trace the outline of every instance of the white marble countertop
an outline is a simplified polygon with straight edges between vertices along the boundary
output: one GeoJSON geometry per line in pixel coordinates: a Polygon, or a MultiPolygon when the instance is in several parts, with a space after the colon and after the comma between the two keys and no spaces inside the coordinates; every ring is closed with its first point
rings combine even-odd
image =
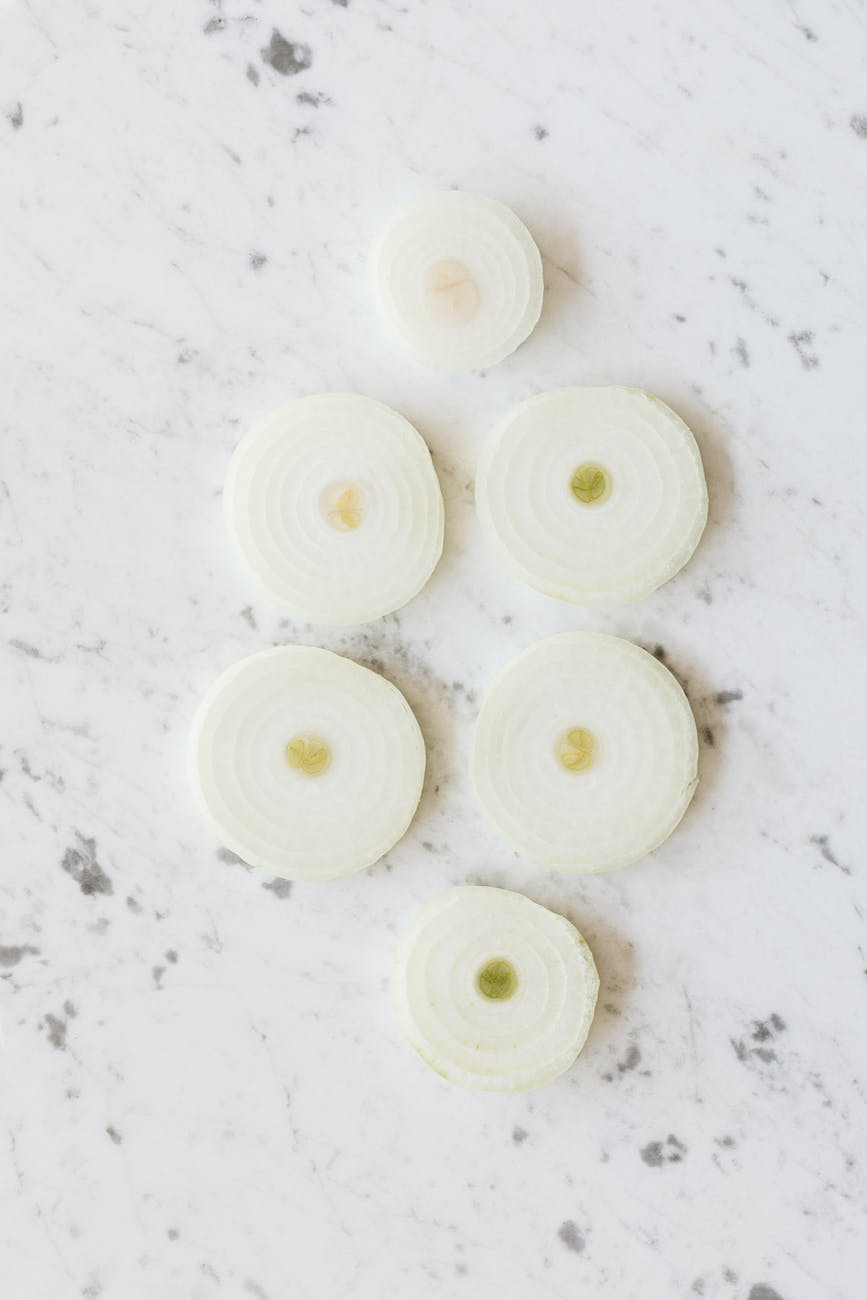
{"type": "Polygon", "coordinates": [[[864,335],[867,144],[867,12],[858,0],[739,3],[326,0],[170,4],[167,0],[7,0],[0,11],[0,329],[2,333],[2,870],[0,874],[0,1277],[15,1300],[217,1300],[622,1298],[744,1300],[852,1300],[862,1294],[865,1193],[865,520],[864,335]],[[183,774],[187,727],[201,691],[227,663],[275,642],[318,642],[378,666],[407,693],[429,740],[429,783],[414,827],[383,865],[331,887],[289,886],[244,871],[198,822],[183,774]],[[703,736],[700,793],[678,832],[647,861],[604,878],[561,878],[508,854],[483,823],[467,787],[467,742],[485,683],[512,654],[546,633],[577,626],[620,632],[658,651],[687,686],[703,736]],[[703,448],[712,520],[693,563],[662,591],[629,610],[579,612],[522,589],[483,548],[472,506],[472,468],[485,429],[516,400],[555,384],[621,382],[652,388],[690,422],[703,448]],[[429,588],[398,616],[347,634],[288,624],[250,589],[225,540],[218,497],[229,452],[251,419],[291,395],[331,388],[369,393],[405,412],[431,443],[447,501],[447,552],[429,588]],[[387,994],[393,945],[411,910],[450,882],[503,883],[566,912],[589,937],[602,975],[599,1015],[576,1068],[549,1088],[520,1098],[462,1094],[429,1073],[400,1039],[387,994]],[[515,356],[485,376],[439,378],[397,355],[372,317],[364,256],[383,219],[409,194],[454,185],[493,194],[515,207],[544,252],[547,295],[541,326],[515,356]]]}

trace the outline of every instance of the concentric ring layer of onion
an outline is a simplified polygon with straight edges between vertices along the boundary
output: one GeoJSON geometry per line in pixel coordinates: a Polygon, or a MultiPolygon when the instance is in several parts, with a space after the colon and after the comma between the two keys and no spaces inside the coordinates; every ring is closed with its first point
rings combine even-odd
{"type": "Polygon", "coordinates": [[[411,1044],[431,1067],[449,1081],[467,1088],[507,1092],[522,1092],[549,1082],[570,1067],[584,1044],[593,1018],[599,983],[593,958],[582,936],[568,920],[514,892],[479,885],[452,889],[434,899],[418,915],[399,947],[393,986],[399,1021],[411,1044]],[[514,972],[514,993],[501,1000],[486,997],[479,987],[479,972],[491,962],[508,963],[514,972]]]}
{"type": "Polygon", "coordinates": [[[491,687],[480,710],[473,743],[472,770],[474,784],[483,809],[513,849],[543,865],[567,871],[600,872],[636,861],[661,844],[681,820],[697,784],[698,743],[695,722],[685,694],[673,675],[649,653],[622,638],[590,632],[571,632],[539,642],[512,662],[491,687]],[[592,739],[588,762],[572,762],[568,736],[585,731],[592,739]]]}
{"type": "Polygon", "coordinates": [[[696,549],[707,519],[707,490],[699,451],[691,431],[669,407],[645,391],[625,387],[574,387],[545,392],[518,405],[489,433],[477,467],[476,500],[481,526],[493,547],[524,582],[547,594],[580,605],[624,604],[650,593],[678,572],[696,549]],[[589,499],[595,491],[573,490],[573,475],[592,467],[601,470],[599,499],[589,499]]]}
{"type": "Polygon", "coordinates": [[[368,622],[401,607],[422,589],[439,561],[443,542],[443,500],[427,445],[412,425],[389,407],[363,396],[326,394],[297,399],[265,417],[240,442],[231,461],[223,493],[226,520],[247,564],[268,594],[297,617],[324,624],[347,624],[368,622]]]}
{"type": "Polygon", "coordinates": [[[512,211],[494,199],[460,191],[445,191],[417,198],[395,214],[373,250],[372,263],[373,287],[378,306],[391,331],[419,361],[434,368],[450,371],[480,370],[492,366],[514,351],[529,335],[539,319],[544,292],[540,253],[527,229],[512,211]],[[454,287],[443,291],[436,288],[438,276],[454,287]]]}
{"type": "Polygon", "coordinates": [[[210,820],[223,843],[250,864],[290,879],[327,879],[350,874],[375,863],[401,838],[411,822],[420,797],[425,769],[425,747],[417,721],[399,689],[374,672],[324,649],[293,646],[264,651],[235,664],[215,682],[201,705],[193,727],[192,760],[194,780],[210,820]],[[326,748],[327,763],[298,764],[286,748],[299,738],[316,737],[315,744],[326,748]]]}

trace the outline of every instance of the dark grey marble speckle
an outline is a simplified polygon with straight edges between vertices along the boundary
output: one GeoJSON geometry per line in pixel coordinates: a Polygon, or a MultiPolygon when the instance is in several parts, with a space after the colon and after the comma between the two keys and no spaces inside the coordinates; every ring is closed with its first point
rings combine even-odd
{"type": "Polygon", "coordinates": [[[850,119],[850,126],[854,133],[860,138],[867,139],[867,114],[855,114],[850,119]]]}
{"type": "Polygon", "coordinates": [[[665,1142],[659,1141],[650,1142],[640,1150],[641,1159],[650,1167],[656,1168],[671,1163],[681,1163],[688,1149],[673,1134],[669,1134],[665,1142]]]}
{"type": "Polygon", "coordinates": [[[29,643],[17,638],[10,640],[9,645],[27,657],[40,660],[45,660],[46,656],[36,647],[29,643]]]}
{"type": "Polygon", "coordinates": [[[112,1124],[107,1125],[105,1130],[111,1141],[116,1145],[120,1145],[123,1140],[121,1135],[112,1124]]]}
{"type": "Polygon", "coordinates": [[[224,847],[222,847],[216,850],[216,857],[222,862],[229,865],[236,865],[247,866],[243,859],[232,851],[224,847]]]}
{"type": "Polygon", "coordinates": [[[512,1133],[512,1140],[515,1145],[520,1145],[526,1141],[529,1135],[525,1129],[519,1126],[515,1126],[512,1133]]]}
{"type": "Polygon", "coordinates": [[[288,898],[291,894],[292,890],[292,881],[281,878],[276,878],[271,881],[264,883],[263,888],[274,894],[277,898],[284,899],[288,898]]]}
{"type": "Polygon", "coordinates": [[[826,861],[835,866],[842,872],[847,875],[852,875],[851,868],[845,864],[841,862],[831,848],[828,834],[812,835],[809,842],[819,848],[822,858],[826,861]]]}
{"type": "Polygon", "coordinates": [[[6,946],[0,945],[0,967],[11,967],[17,965],[26,955],[38,955],[40,950],[30,945],[16,945],[6,946]]]}
{"type": "Polygon", "coordinates": [[[224,17],[220,16],[215,16],[208,20],[203,29],[204,34],[211,34],[225,30],[226,25],[226,21],[224,17]]]}
{"type": "Polygon", "coordinates": [[[775,328],[779,326],[779,320],[760,308],[757,302],[752,296],[750,289],[750,285],[744,280],[733,276],[729,278],[730,282],[738,291],[748,309],[759,313],[768,324],[775,328]]]}
{"type": "Polygon", "coordinates": [[[750,364],[750,359],[748,350],[744,338],[738,337],[733,351],[742,367],[749,368],[750,364]]]}
{"type": "Polygon", "coordinates": [[[558,1230],[558,1237],[568,1250],[577,1253],[583,1252],[586,1244],[585,1238],[573,1220],[565,1220],[558,1230]]]}
{"type": "Polygon", "coordinates": [[[533,129],[534,136],[537,141],[541,141],[548,137],[549,134],[548,129],[541,125],[536,125],[533,129]]]}
{"type": "Polygon", "coordinates": [[[19,130],[23,124],[23,106],[19,101],[14,108],[7,115],[8,119],[14,130],[19,130]]]}
{"type": "Polygon", "coordinates": [[[715,693],[714,700],[716,704],[724,706],[742,700],[743,694],[741,690],[737,689],[725,690],[715,693]]]}
{"type": "Polygon", "coordinates": [[[68,1023],[77,1014],[75,1006],[68,1000],[64,1005],[64,1017],[54,1015],[49,1013],[44,1016],[44,1023],[48,1031],[48,1039],[51,1045],[57,1050],[62,1051],[66,1050],[66,1039],[68,1023]]]}
{"type": "Polygon", "coordinates": [[[76,829],[75,834],[78,844],[67,848],[60,866],[78,883],[82,893],[86,895],[102,894],[110,896],[113,892],[113,884],[96,857],[96,843],[94,839],[84,837],[76,829]]]}
{"type": "Polygon", "coordinates": [[[307,45],[288,41],[277,29],[273,29],[269,45],[261,50],[262,60],[283,76],[296,75],[312,66],[312,51],[307,45]]]}
{"type": "Polygon", "coordinates": [[[54,772],[45,771],[42,775],[33,770],[27,754],[22,754],[19,761],[22,773],[35,783],[40,783],[45,778],[52,787],[59,792],[65,791],[65,782],[63,778],[54,772]]]}
{"type": "Polygon", "coordinates": [[[48,1038],[52,1046],[59,1050],[65,1050],[66,1042],[66,1022],[49,1013],[45,1017],[45,1023],[48,1029],[48,1038]]]}
{"type": "MultiPolygon", "coordinates": [[[[249,260],[251,268],[255,271],[261,270],[268,262],[268,256],[260,252],[255,251],[250,253],[249,260]]],[[[251,607],[247,606],[242,612],[242,616],[247,617],[248,615],[252,616],[251,607]]],[[[250,625],[255,628],[255,619],[250,625]]]]}
{"type": "Polygon", "coordinates": [[[252,64],[248,64],[246,70],[247,79],[255,86],[259,86],[260,76],[257,68],[252,64]]]}
{"type": "Polygon", "coordinates": [[[751,1046],[743,1039],[731,1041],[733,1049],[739,1061],[748,1065],[754,1058],[766,1066],[778,1061],[776,1050],[766,1044],[773,1042],[787,1027],[783,1018],[776,1013],[772,1013],[766,1021],[753,1021],[750,1035],[751,1041],[761,1046],[751,1046]]]}
{"type": "Polygon", "coordinates": [[[783,1297],[773,1288],[766,1284],[754,1284],[749,1293],[748,1300],[783,1300],[783,1297]]]}
{"type": "Polygon", "coordinates": [[[704,725],[701,732],[704,743],[711,747],[715,747],[715,734],[710,726],[704,725]]]}
{"type": "Polygon", "coordinates": [[[663,1165],[663,1144],[659,1141],[653,1141],[640,1150],[641,1159],[650,1167],[657,1167],[663,1165]]]}
{"type": "Polygon", "coordinates": [[[803,369],[810,370],[818,368],[820,364],[818,356],[812,350],[814,337],[812,331],[800,331],[789,335],[788,339],[798,354],[803,369]]]}
{"type": "Polygon", "coordinates": [[[634,1045],[630,1045],[623,1061],[617,1063],[617,1071],[622,1074],[635,1070],[641,1062],[641,1054],[638,1048],[634,1045]]]}
{"type": "Polygon", "coordinates": [[[42,820],[40,813],[29,794],[25,794],[22,800],[23,804],[38,822],[42,820]]]}

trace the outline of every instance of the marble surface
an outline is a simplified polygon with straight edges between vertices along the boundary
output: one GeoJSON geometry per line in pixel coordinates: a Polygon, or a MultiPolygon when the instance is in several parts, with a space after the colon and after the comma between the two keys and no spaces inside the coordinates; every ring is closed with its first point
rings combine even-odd
{"type": "Polygon", "coordinates": [[[168,0],[6,0],[0,11],[0,338],[2,342],[2,870],[0,874],[0,1277],[17,1300],[253,1297],[262,1300],[703,1296],[711,1300],[850,1300],[862,1294],[865,1187],[865,536],[864,333],[867,142],[867,10],[856,0],[739,3],[326,0],[168,4],[168,0]],[[291,887],[245,871],[199,824],[183,773],[188,724],[203,689],[225,665],[262,647],[291,640],[328,645],[379,667],[407,693],[429,741],[428,787],[412,831],[377,869],[339,884],[291,887]],[[703,738],[700,793],[678,832],[649,860],[601,879],[561,878],[510,855],[482,822],[467,785],[466,748],[485,683],[509,657],[538,637],[567,627],[600,627],[656,648],[688,688],[703,738]],[[691,565],[662,591],[629,610],[579,612],[522,589],[484,550],[472,509],[472,468],[484,431],[512,402],[552,385],[615,381],[651,387],[695,427],[711,484],[711,525],[691,565]],[[290,396],[335,387],[385,399],[415,422],[432,446],[447,502],[448,546],[434,580],[400,616],[347,633],[290,625],[249,587],[224,537],[218,496],[230,449],[254,417],[290,396]],[[566,912],[590,939],[603,979],[599,1012],[584,1054],[566,1078],[517,1099],[459,1093],[425,1070],[399,1037],[387,994],[392,950],[411,910],[447,885],[470,880],[507,885],[566,912]],[[508,201],[533,230],[545,258],[546,302],[540,327],[518,354],[486,375],[442,379],[397,355],[372,317],[364,261],[373,233],[404,197],[456,184],[508,201]]]}

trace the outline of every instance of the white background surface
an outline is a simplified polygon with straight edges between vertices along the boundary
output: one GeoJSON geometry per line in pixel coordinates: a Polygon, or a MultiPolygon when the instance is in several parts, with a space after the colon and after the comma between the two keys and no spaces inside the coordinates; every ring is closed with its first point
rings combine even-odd
{"type": "Polygon", "coordinates": [[[3,676],[0,967],[0,1277],[15,1300],[257,1297],[261,1300],[703,1296],[728,1300],[851,1300],[862,1293],[865,1190],[864,699],[864,349],[867,12],[857,0],[703,4],[340,1],[191,3],[7,0],[0,9],[0,262],[3,676]],[[429,782],[416,823],[385,864],[341,884],[280,888],[223,858],[193,810],[183,771],[187,728],[200,693],[225,665],[268,644],[318,642],[379,667],[407,693],[429,741],[429,782]],[[484,685],[510,656],[542,635],[578,625],[622,633],[663,652],[689,692],[704,738],[699,795],[679,830],[651,859],[602,879],[561,878],[511,856],[482,823],[469,792],[465,756],[484,685]],[[660,593],[627,611],[580,613],[521,588],[484,551],[472,510],[472,472],[483,432],[513,402],[552,385],[617,381],[649,387],[687,418],[701,444],[711,492],[711,525],[693,563],[660,593]],[[332,388],[367,393],[398,407],[429,439],[447,499],[447,552],[429,588],[398,617],[346,634],[287,624],[251,590],[225,540],[218,496],[229,453],[246,425],[288,396],[332,388]],[[602,978],[599,1015],[577,1067],[551,1088],[519,1098],[461,1094],[427,1071],[399,1038],[387,995],[393,945],[412,908],[452,882],[502,883],[567,912],[592,943],[602,978]],[[544,319],[528,344],[489,375],[443,379],[398,356],[372,317],[365,254],[383,220],[405,196],[457,184],[509,202],[534,232],[546,261],[544,319]],[[305,47],[282,61],[271,31],[305,47]]]}

